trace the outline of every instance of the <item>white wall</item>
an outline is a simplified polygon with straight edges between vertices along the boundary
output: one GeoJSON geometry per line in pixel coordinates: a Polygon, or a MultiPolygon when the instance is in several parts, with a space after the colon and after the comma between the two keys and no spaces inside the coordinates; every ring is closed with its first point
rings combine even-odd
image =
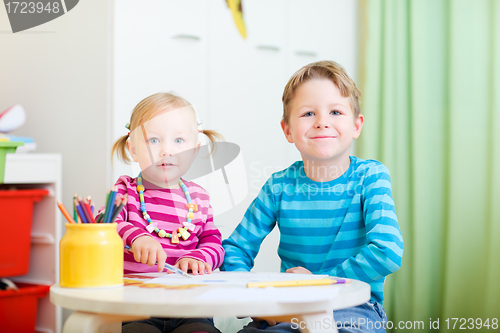
{"type": "Polygon", "coordinates": [[[108,43],[108,5],[102,0],[83,0],[70,12],[50,22],[23,32],[12,34],[6,12],[0,7],[0,112],[16,103],[21,104],[27,112],[27,121],[25,125],[10,134],[33,137],[37,144],[37,153],[62,153],[63,181],[62,198],[66,207],[70,207],[72,197],[75,192],[83,196],[91,195],[97,204],[103,204],[108,183],[107,170],[109,158],[106,143],[109,135],[108,43]]]}

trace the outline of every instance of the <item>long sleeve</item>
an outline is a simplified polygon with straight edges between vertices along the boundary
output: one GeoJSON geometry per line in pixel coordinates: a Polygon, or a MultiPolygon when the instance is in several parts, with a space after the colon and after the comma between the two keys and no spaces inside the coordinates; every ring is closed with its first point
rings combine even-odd
{"type": "Polygon", "coordinates": [[[212,207],[208,206],[207,219],[204,225],[198,233],[198,244],[196,248],[187,252],[178,259],[179,260],[187,257],[202,261],[210,265],[214,269],[218,268],[222,263],[224,256],[224,250],[221,243],[222,238],[221,234],[214,224],[212,207]]]}
{"type": "Polygon", "coordinates": [[[403,242],[401,233],[398,224],[391,191],[391,185],[389,172],[385,166],[380,164],[367,170],[363,182],[361,197],[363,213],[366,231],[366,246],[362,247],[360,251],[356,256],[350,257],[332,269],[329,275],[354,278],[370,283],[375,282],[396,271],[400,268],[402,259],[403,249],[403,242]]]}

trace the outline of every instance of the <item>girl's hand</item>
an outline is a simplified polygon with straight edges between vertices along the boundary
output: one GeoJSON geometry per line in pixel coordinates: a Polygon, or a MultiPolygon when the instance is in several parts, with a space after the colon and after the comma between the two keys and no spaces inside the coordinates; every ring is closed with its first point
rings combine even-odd
{"type": "Polygon", "coordinates": [[[167,256],[161,245],[158,241],[153,238],[149,236],[141,236],[136,238],[132,244],[132,250],[134,255],[134,259],[138,262],[152,266],[158,262],[158,271],[162,272],[164,268],[167,256]]]}
{"type": "MultiPolygon", "coordinates": [[[[177,267],[187,273],[190,269],[192,273],[194,275],[204,275],[205,273],[210,274],[212,273],[212,269],[210,265],[204,262],[191,258],[182,258],[176,263],[175,267],[177,267]]],[[[170,271],[169,271],[166,273],[174,273],[170,271]]]]}
{"type": "Polygon", "coordinates": [[[307,274],[312,274],[312,272],[311,272],[305,268],[298,266],[300,267],[295,267],[287,269],[286,272],[287,273],[307,274]]]}

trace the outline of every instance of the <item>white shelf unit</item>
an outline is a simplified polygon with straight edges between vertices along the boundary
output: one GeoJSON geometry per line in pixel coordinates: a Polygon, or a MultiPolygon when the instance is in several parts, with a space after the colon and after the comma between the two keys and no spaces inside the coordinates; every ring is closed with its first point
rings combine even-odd
{"type": "MultiPolygon", "coordinates": [[[[51,285],[59,281],[59,242],[61,237],[63,222],[57,208],[56,200],[61,201],[61,189],[62,159],[60,154],[7,154],[6,159],[4,184],[0,186],[4,188],[29,189],[41,188],[49,190],[49,194],[43,197],[41,201],[34,203],[31,239],[30,261],[29,272],[25,275],[10,278],[17,282],[51,285]]],[[[61,308],[51,303],[49,293],[43,298],[39,299],[37,314],[36,332],[51,333],[61,333],[62,313],[61,308]]]]}

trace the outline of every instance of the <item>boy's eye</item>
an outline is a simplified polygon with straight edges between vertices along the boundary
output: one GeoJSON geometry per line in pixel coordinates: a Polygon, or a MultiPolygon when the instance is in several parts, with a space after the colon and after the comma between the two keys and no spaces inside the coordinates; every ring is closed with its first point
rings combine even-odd
{"type": "Polygon", "coordinates": [[[307,112],[302,115],[305,117],[309,117],[314,115],[315,114],[311,111],[307,112]]]}
{"type": "Polygon", "coordinates": [[[148,143],[151,144],[155,144],[159,143],[159,139],[157,138],[152,138],[148,140],[148,143]]]}
{"type": "Polygon", "coordinates": [[[184,142],[184,139],[180,138],[176,138],[174,141],[174,142],[179,144],[184,142]]]}
{"type": "Polygon", "coordinates": [[[331,114],[336,115],[341,115],[341,112],[336,110],[334,110],[330,112],[331,114]]]}

